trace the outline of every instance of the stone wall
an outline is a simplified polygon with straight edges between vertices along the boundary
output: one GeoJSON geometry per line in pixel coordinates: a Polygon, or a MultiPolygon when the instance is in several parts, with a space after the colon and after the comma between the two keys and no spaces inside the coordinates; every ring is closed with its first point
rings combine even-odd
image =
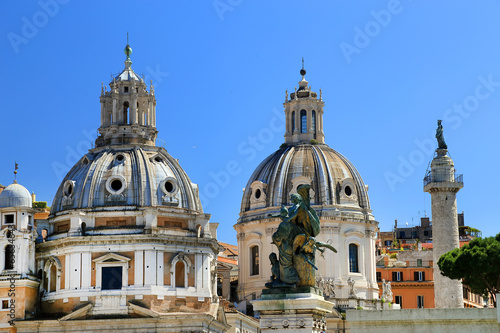
{"type": "Polygon", "coordinates": [[[477,332],[486,333],[500,332],[500,311],[496,308],[473,308],[466,308],[464,309],[412,309],[395,311],[373,310],[375,311],[352,310],[348,310],[346,320],[350,327],[350,333],[385,333],[396,332],[415,333],[442,332],[465,333],[477,332]]]}

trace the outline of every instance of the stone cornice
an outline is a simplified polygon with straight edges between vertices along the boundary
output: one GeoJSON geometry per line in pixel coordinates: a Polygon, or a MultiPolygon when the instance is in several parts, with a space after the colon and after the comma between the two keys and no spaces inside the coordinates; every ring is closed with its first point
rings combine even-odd
{"type": "Polygon", "coordinates": [[[153,206],[151,206],[123,205],[125,206],[102,206],[90,208],[78,208],[65,210],[58,212],[54,215],[49,215],[49,222],[53,222],[62,218],[68,218],[68,215],[72,216],[74,215],[90,217],[101,217],[95,214],[104,214],[109,215],[115,214],[118,212],[122,215],[127,212],[136,213],[139,211],[147,213],[149,211],[153,212],[156,214],[176,214],[175,218],[179,218],[193,219],[199,216],[205,216],[208,220],[212,215],[204,213],[201,213],[195,210],[191,210],[184,208],[153,206]]]}
{"type": "Polygon", "coordinates": [[[153,234],[147,235],[141,234],[137,234],[132,237],[129,235],[90,236],[67,237],[36,244],[36,249],[37,255],[48,253],[56,249],[60,250],[64,248],[73,246],[104,245],[144,244],[151,245],[156,244],[167,245],[172,244],[177,245],[181,244],[184,246],[207,246],[215,253],[219,253],[220,246],[216,239],[210,238],[186,237],[158,234],[153,234]]]}
{"type": "MultiPolygon", "coordinates": [[[[434,286],[434,281],[405,281],[401,282],[391,281],[391,286],[393,289],[396,288],[415,288],[419,288],[423,287],[430,288],[434,286]]],[[[381,287],[381,283],[379,281],[380,285],[381,287]]]]}
{"type": "Polygon", "coordinates": [[[424,192],[430,192],[428,193],[439,192],[453,192],[455,193],[459,191],[464,186],[463,182],[431,182],[424,186],[424,192]]]}

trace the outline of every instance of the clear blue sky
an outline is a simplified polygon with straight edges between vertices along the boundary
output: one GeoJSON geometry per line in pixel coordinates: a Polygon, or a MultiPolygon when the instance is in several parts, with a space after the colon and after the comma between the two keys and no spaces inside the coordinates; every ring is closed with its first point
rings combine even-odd
{"type": "Polygon", "coordinates": [[[300,78],[301,57],[305,57],[306,77],[315,92],[322,88],[325,103],[324,128],[327,143],[345,156],[355,165],[367,184],[373,212],[383,231],[391,230],[395,220],[415,226],[426,212],[430,216],[430,195],[423,192],[423,178],[436,146],[434,135],[437,119],[443,119],[446,141],[458,172],[464,174],[465,187],[458,193],[458,211],[465,211],[466,224],[478,228],[486,237],[500,232],[500,221],[496,213],[500,188],[498,134],[500,99],[500,4],[496,1],[260,1],[238,0],[196,1],[4,1],[1,6],[0,60],[2,65],[0,135],[0,183],[7,185],[13,181],[14,160],[19,163],[18,181],[36,194],[38,200],[51,202],[61,180],[69,169],[86,151],[97,135],[99,123],[101,81],[108,85],[112,73],[120,72],[124,68],[126,35],[129,31],[134,70],[155,82],[159,136],[170,154],[179,160],[193,182],[199,184],[205,211],[212,214],[211,221],[220,223],[219,240],[236,244],[235,224],[239,214],[242,191],[253,170],[284,141],[283,104],[286,89],[292,92],[300,78]],[[233,174],[224,176],[229,165],[233,174]]]}

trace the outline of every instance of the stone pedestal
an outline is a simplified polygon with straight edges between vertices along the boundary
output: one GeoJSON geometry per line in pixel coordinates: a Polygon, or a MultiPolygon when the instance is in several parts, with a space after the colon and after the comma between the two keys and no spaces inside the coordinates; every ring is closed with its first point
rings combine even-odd
{"type": "Polygon", "coordinates": [[[306,287],[300,288],[286,288],[266,289],[262,291],[261,298],[251,302],[255,311],[259,311],[260,315],[260,324],[261,332],[269,332],[278,333],[283,332],[318,333],[326,331],[326,326],[325,315],[332,312],[334,304],[325,300],[318,288],[306,287]]]}

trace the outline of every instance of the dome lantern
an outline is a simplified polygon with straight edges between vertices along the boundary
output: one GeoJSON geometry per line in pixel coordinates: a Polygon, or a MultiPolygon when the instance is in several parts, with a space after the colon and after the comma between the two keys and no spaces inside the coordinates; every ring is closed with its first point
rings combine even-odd
{"type": "Polygon", "coordinates": [[[324,143],[323,122],[323,108],[324,104],[321,98],[321,90],[319,99],[316,92],[312,91],[305,77],[306,71],[303,66],[300,72],[302,79],[298,83],[300,88],[290,95],[290,99],[288,99],[288,92],[285,103],[283,104],[285,108],[286,122],[285,143],[289,144],[304,143],[309,143],[313,140],[318,143],[324,143]]]}
{"type": "Polygon", "coordinates": [[[109,145],[136,144],[154,145],[157,137],[156,122],[156,102],[153,85],[151,84],[149,92],[143,79],[133,71],[131,67],[132,63],[130,56],[132,53],[132,49],[128,43],[128,35],[127,38],[127,44],[124,50],[126,57],[124,70],[119,74],[113,77],[113,81],[109,85],[111,91],[101,88],[101,94],[100,98],[101,106],[101,125],[99,129],[99,136],[96,141],[96,147],[109,145]]]}

